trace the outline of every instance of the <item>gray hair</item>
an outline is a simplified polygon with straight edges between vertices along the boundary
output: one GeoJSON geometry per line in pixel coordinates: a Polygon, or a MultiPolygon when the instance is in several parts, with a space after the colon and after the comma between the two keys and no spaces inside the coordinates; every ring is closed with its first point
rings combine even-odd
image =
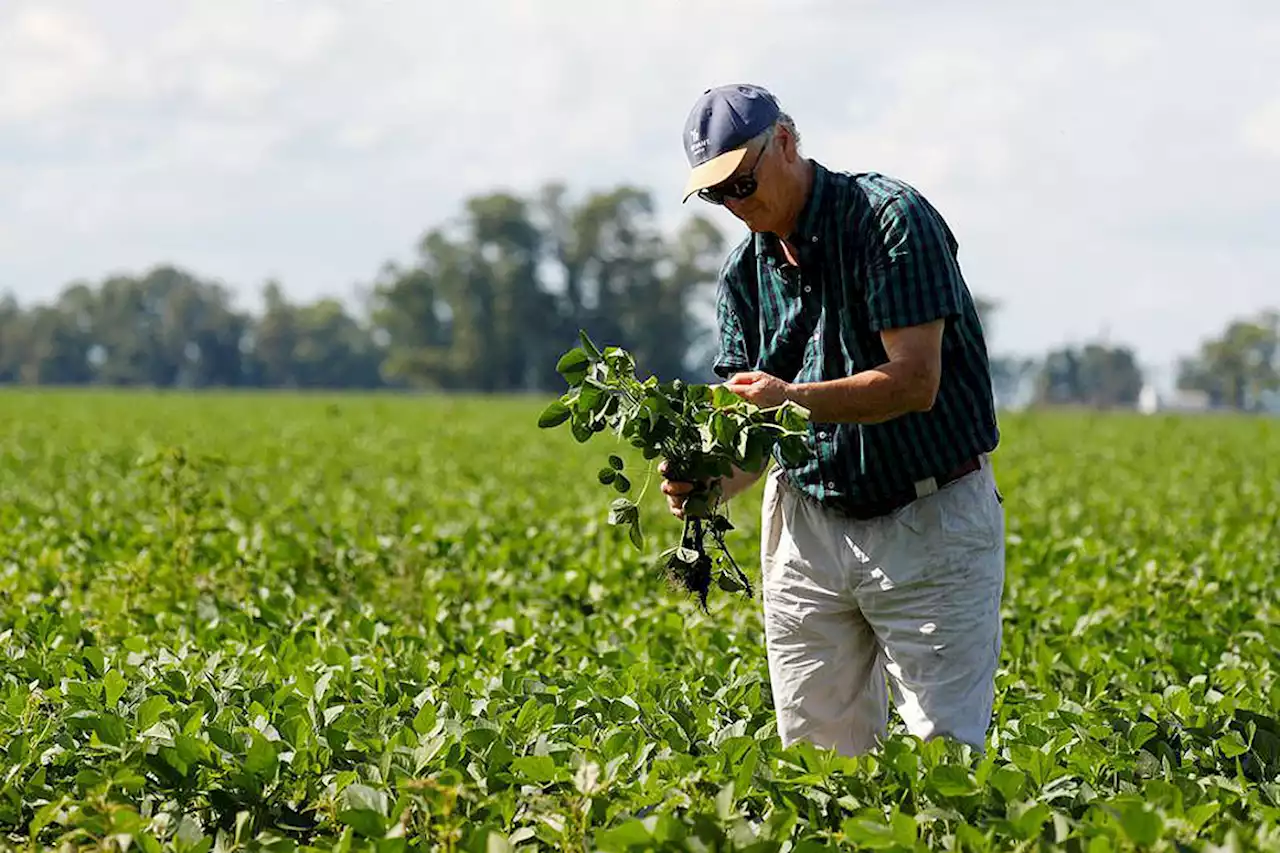
{"type": "Polygon", "coordinates": [[[800,135],[791,116],[784,111],[780,111],[779,115],[772,124],[752,139],[749,145],[762,147],[768,145],[772,140],[779,126],[786,128],[793,138],[798,153],[800,149],[800,135]]]}
{"type": "Polygon", "coordinates": [[[784,111],[781,111],[774,125],[780,125],[786,128],[794,140],[797,151],[798,153],[800,149],[800,135],[793,119],[789,114],[784,111]]]}

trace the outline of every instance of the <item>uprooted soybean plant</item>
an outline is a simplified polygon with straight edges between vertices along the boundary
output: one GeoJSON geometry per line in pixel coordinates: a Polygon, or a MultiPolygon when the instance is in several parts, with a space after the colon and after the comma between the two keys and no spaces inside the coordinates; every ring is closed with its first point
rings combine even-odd
{"type": "MultiPolygon", "coordinates": [[[[539,415],[539,427],[552,428],[567,423],[579,444],[605,432],[641,451],[645,460],[667,459],[667,478],[695,484],[684,506],[684,527],[679,543],[662,551],[658,562],[671,582],[697,595],[704,611],[712,580],[722,589],[752,594],[750,581],[732,556],[723,537],[734,528],[723,511],[720,478],[732,476],[734,468],[759,474],[775,451],[789,464],[798,464],[808,457],[807,435],[808,411],[792,402],[763,409],[724,388],[674,379],[664,382],[653,376],[639,380],[633,355],[618,346],[597,347],[586,333],[579,331],[580,345],[561,355],[556,368],[570,388],[539,415]],[[718,555],[714,560],[706,541],[709,536],[718,555]]],[[[635,501],[623,496],[611,501],[608,523],[629,528],[630,540],[638,550],[644,547],[638,505],[645,492],[635,501]]],[[[626,496],[633,487],[621,456],[609,454],[608,464],[597,472],[599,482],[626,496]]]]}

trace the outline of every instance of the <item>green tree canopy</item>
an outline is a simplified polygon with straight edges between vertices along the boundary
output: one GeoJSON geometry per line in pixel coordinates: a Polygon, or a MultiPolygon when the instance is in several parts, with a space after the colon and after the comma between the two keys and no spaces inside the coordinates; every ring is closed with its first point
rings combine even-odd
{"type": "Polygon", "coordinates": [[[1230,323],[1220,336],[1204,341],[1197,353],[1180,361],[1177,384],[1180,389],[1205,392],[1213,405],[1245,410],[1260,407],[1264,392],[1280,392],[1280,311],[1267,310],[1253,318],[1237,320],[1230,323]]]}
{"type": "Polygon", "coordinates": [[[1037,376],[1036,402],[1043,404],[1073,404],[1105,408],[1136,405],[1145,383],[1144,375],[1132,350],[1127,347],[1112,347],[1097,343],[1092,343],[1079,347],[1069,347],[1053,350],[1046,355],[1037,376]]]}

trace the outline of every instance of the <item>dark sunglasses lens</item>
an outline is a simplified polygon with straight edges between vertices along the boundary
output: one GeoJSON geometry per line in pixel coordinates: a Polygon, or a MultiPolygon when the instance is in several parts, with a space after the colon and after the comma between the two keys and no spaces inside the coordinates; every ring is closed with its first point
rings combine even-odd
{"type": "Polygon", "coordinates": [[[751,195],[756,191],[757,185],[755,178],[749,175],[736,181],[728,190],[727,194],[736,199],[744,199],[751,195]]]}
{"type": "Polygon", "coordinates": [[[722,204],[726,198],[732,198],[738,200],[745,199],[755,192],[757,185],[754,177],[747,175],[718,186],[699,191],[699,196],[707,202],[715,204],[722,204]]]}

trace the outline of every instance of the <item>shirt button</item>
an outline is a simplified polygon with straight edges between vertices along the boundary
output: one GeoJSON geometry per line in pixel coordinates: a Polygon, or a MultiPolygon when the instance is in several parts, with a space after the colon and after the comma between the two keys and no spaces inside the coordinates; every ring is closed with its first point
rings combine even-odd
{"type": "Polygon", "coordinates": [[[829,482],[826,484],[828,490],[834,490],[836,486],[834,482],[829,482]]]}
{"type": "Polygon", "coordinates": [[[811,241],[813,243],[817,243],[819,239],[817,235],[813,235],[815,236],[812,236],[811,241]]]}
{"type": "Polygon", "coordinates": [[[807,293],[811,292],[811,286],[807,285],[806,284],[803,288],[803,292],[807,293]]]}
{"type": "Polygon", "coordinates": [[[820,439],[824,439],[825,440],[827,436],[827,433],[823,431],[819,431],[816,436],[820,439]]]}

